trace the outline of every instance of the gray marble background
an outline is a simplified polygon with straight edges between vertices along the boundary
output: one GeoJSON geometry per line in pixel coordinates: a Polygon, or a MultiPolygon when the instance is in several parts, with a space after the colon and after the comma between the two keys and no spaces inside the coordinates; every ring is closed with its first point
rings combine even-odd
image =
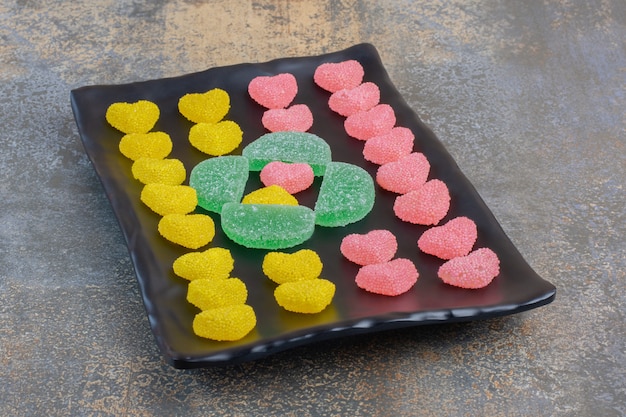
{"type": "Polygon", "coordinates": [[[105,0],[94,2],[20,0],[0,2],[0,415],[7,416],[247,416],[266,415],[289,416],[626,416],[625,338],[626,204],[626,3],[622,0],[515,1],[511,0],[356,1],[157,1],[105,0]],[[179,75],[216,66],[330,52],[363,42],[374,43],[400,93],[441,139],[531,266],[558,287],[557,299],[548,306],[517,315],[480,322],[413,328],[326,342],[281,353],[259,361],[221,369],[175,370],[164,362],[152,336],[123,238],[97,177],[82,148],[69,103],[69,90],[85,85],[122,83],[179,75]]]}

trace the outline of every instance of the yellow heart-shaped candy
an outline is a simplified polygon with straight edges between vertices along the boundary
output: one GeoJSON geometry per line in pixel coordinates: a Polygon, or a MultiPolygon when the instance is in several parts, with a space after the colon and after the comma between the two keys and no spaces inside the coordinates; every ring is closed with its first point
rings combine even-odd
{"type": "Polygon", "coordinates": [[[257,322],[255,313],[251,306],[244,304],[239,304],[206,310],[196,315],[192,324],[194,333],[201,337],[219,341],[232,341],[241,339],[253,330],[257,322]]]}
{"type": "Polygon", "coordinates": [[[181,114],[189,120],[195,123],[216,123],[223,119],[230,109],[230,98],[227,92],[221,89],[216,88],[204,93],[190,93],[185,95],[179,99],[178,108],[181,114]]]}
{"type": "Polygon", "coordinates": [[[173,266],[174,273],[182,278],[192,281],[198,279],[208,279],[215,280],[228,278],[234,267],[234,260],[229,250],[224,248],[214,247],[202,252],[195,252],[187,253],[182,255],[174,261],[173,266]]]}
{"type": "Polygon", "coordinates": [[[325,279],[313,279],[309,280],[283,283],[276,288],[274,292],[275,299],[280,306],[291,312],[312,314],[322,312],[331,302],[335,293],[335,284],[325,279]]]}
{"type": "Polygon", "coordinates": [[[143,203],[156,213],[162,216],[175,213],[180,214],[187,214],[192,212],[196,207],[198,202],[197,197],[196,190],[190,186],[180,185],[172,185],[153,183],[144,186],[140,198],[143,203]]]}
{"type": "Polygon", "coordinates": [[[173,146],[171,138],[166,132],[158,132],[138,133],[132,133],[124,135],[120,141],[119,145],[119,149],[122,154],[131,160],[135,161],[141,158],[147,158],[162,159],[169,155],[173,146]]]}
{"type": "Polygon", "coordinates": [[[242,141],[243,133],[238,124],[232,121],[224,121],[213,124],[207,123],[198,123],[191,128],[189,134],[189,140],[192,145],[202,152],[212,156],[219,156],[228,154],[235,150],[242,141]]]}
{"type": "Polygon", "coordinates": [[[298,281],[311,280],[319,277],[322,271],[323,265],[319,256],[316,252],[309,249],[302,249],[291,254],[280,252],[270,252],[265,255],[262,266],[263,271],[268,278],[279,284],[298,281]]]}
{"type": "Polygon", "coordinates": [[[272,185],[255,190],[243,197],[242,204],[272,204],[298,206],[298,201],[294,196],[290,194],[283,188],[277,185],[272,185]]]}
{"type": "Polygon", "coordinates": [[[186,177],[186,170],[184,165],[181,160],[175,159],[138,158],[133,164],[131,170],[134,178],[145,184],[156,183],[172,185],[178,185],[182,184],[186,177]]]}
{"type": "Polygon", "coordinates": [[[106,119],[110,125],[126,134],[133,133],[146,133],[152,129],[159,118],[160,114],[159,108],[155,103],[145,100],[140,100],[133,103],[119,102],[111,104],[108,108],[105,115],[106,119]]]}
{"type": "Polygon", "coordinates": [[[182,246],[191,249],[197,249],[210,243],[215,235],[215,224],[210,216],[202,214],[169,214],[162,217],[158,225],[158,231],[165,239],[182,246]]]}
{"type": "Polygon", "coordinates": [[[187,301],[202,310],[206,310],[223,307],[231,305],[245,304],[248,296],[248,292],[245,284],[238,278],[229,278],[220,280],[200,279],[191,281],[188,286],[187,301]]]}

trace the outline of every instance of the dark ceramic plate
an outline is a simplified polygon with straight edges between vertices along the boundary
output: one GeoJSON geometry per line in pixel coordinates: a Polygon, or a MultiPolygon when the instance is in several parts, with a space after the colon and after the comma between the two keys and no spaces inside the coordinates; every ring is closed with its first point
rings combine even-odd
{"type": "MultiPolygon", "coordinates": [[[[127,242],[152,330],[165,357],[175,367],[188,368],[222,365],[257,359],[289,348],[322,340],[401,327],[482,319],[517,313],[550,303],[555,298],[556,288],[536,274],[513,245],[481,198],[436,137],[420,120],[403,99],[390,80],[375,48],[367,43],[341,51],[320,56],[280,59],[265,63],[221,67],[183,76],[121,85],[82,87],[71,92],[71,103],[82,141],[111,203],[127,242]],[[207,157],[190,146],[186,137],[191,126],[177,111],[177,102],[183,94],[222,88],[231,95],[231,110],[225,118],[239,123],[244,133],[243,146],[265,133],[261,120],[264,109],[248,97],[247,86],[253,77],[289,72],[297,78],[299,90],[294,102],[308,104],[314,115],[314,124],[310,131],[327,140],[333,151],[333,159],[363,166],[374,178],[377,166],[364,161],[362,154],[363,142],[348,137],[343,128],[344,118],[328,110],[329,94],[313,83],[313,72],[322,63],[348,60],[357,59],[365,68],[365,80],[376,83],[381,89],[381,103],[390,104],[396,112],[397,125],[411,128],[416,137],[414,149],[425,154],[432,166],[430,177],[440,179],[448,185],[452,197],[449,213],[442,222],[460,215],[471,217],[479,227],[476,247],[490,247],[501,259],[501,273],[488,287],[478,290],[465,290],[446,285],[437,278],[437,270],[443,261],[418,251],[416,241],[425,228],[397,220],[392,210],[395,195],[376,188],[376,205],[366,218],[344,228],[317,228],[311,240],[288,251],[309,248],[318,252],[324,264],[322,277],[333,281],[337,288],[333,303],[321,313],[312,315],[290,313],[278,307],[273,297],[274,284],[262,274],[261,263],[266,251],[246,249],[232,242],[221,232],[218,215],[212,214],[217,226],[217,234],[210,246],[229,247],[235,260],[233,275],[245,281],[249,291],[249,303],[257,313],[258,325],[248,336],[237,342],[215,342],[195,336],[191,328],[196,309],[185,301],[187,282],[173,274],[172,263],[177,257],[190,251],[164,240],[157,232],[158,217],[139,201],[142,185],[131,176],[131,161],[122,156],[117,147],[122,135],[105,121],[106,107],[115,102],[132,102],[143,99],[155,102],[161,110],[161,116],[153,130],[167,132],[175,143],[170,157],[182,160],[188,171],[207,157]],[[340,240],[349,233],[362,233],[381,228],[390,229],[398,239],[398,256],[412,259],[421,273],[417,283],[409,292],[397,297],[379,296],[360,290],[353,281],[359,268],[343,258],[339,251],[340,240]]],[[[302,204],[312,207],[319,187],[318,183],[298,197],[302,204]]],[[[258,176],[252,174],[245,193],[260,187],[258,176]]]]}

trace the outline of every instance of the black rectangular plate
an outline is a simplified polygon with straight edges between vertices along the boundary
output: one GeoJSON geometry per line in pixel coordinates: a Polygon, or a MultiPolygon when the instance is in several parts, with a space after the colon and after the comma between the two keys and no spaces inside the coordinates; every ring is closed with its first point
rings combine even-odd
{"type": "MultiPolygon", "coordinates": [[[[220,67],[178,77],[125,84],[82,87],[71,91],[71,103],[84,147],[101,181],[126,240],[150,323],[158,344],[168,362],[180,369],[232,364],[256,359],[287,349],[321,340],[408,326],[474,320],[517,313],[550,303],[555,298],[556,288],[533,271],[506,235],[489,209],[438,139],[405,102],[390,80],[375,48],[369,44],[360,44],[342,51],[317,56],[279,59],[264,63],[220,67]],[[218,215],[211,214],[216,223],[216,236],[210,246],[230,248],[235,261],[233,275],[245,281],[249,292],[248,302],[257,313],[258,325],[250,334],[237,342],[217,342],[197,337],[192,330],[192,319],[198,311],[186,301],[187,282],[173,274],[172,262],[188,250],[166,241],[157,232],[158,216],[140,202],[141,185],[131,174],[132,162],[120,153],[118,147],[122,135],[105,121],[105,112],[111,103],[150,100],[159,106],[161,115],[153,130],[169,133],[174,145],[170,157],[181,159],[189,173],[194,166],[208,157],[189,145],[187,134],[192,124],[181,116],[177,108],[179,98],[186,94],[220,88],[230,93],[231,107],[226,119],[238,122],[244,133],[243,143],[236,154],[247,144],[267,132],[260,123],[264,109],[253,101],[247,93],[248,83],[256,76],[292,73],[298,81],[298,93],[293,104],[306,103],[314,114],[314,125],[309,131],[325,139],[331,146],[334,161],[342,161],[361,166],[375,178],[377,166],[364,160],[362,155],[363,143],[347,136],[343,127],[344,118],[328,109],[329,94],[313,82],[313,72],[321,63],[358,60],[365,69],[365,80],[377,84],[381,91],[381,103],[390,104],[396,113],[397,125],[410,128],[416,136],[414,150],[423,153],[431,163],[430,178],[437,178],[447,183],[451,196],[451,207],[444,221],[462,215],[473,219],[478,227],[478,240],[475,247],[490,247],[501,259],[501,273],[489,286],[478,290],[466,290],[446,285],[436,275],[442,261],[419,251],[416,241],[427,227],[408,224],[397,219],[392,210],[395,195],[376,187],[376,204],[367,218],[343,228],[317,228],[311,239],[287,252],[308,248],[317,251],[324,264],[322,277],[333,281],[337,288],[333,303],[320,314],[306,315],[287,312],[278,306],[273,297],[274,284],[262,274],[261,263],[267,251],[246,249],[230,241],[221,231],[218,215]],[[349,233],[365,233],[375,229],[390,229],[398,239],[397,257],[410,258],[417,266],[420,276],[416,285],[405,294],[395,297],[375,295],[359,289],[353,282],[359,267],[344,259],[339,251],[340,240],[349,233]]],[[[316,185],[298,196],[302,204],[312,207],[316,194],[316,185]]],[[[251,174],[246,192],[261,187],[257,174],[251,174]]]]}

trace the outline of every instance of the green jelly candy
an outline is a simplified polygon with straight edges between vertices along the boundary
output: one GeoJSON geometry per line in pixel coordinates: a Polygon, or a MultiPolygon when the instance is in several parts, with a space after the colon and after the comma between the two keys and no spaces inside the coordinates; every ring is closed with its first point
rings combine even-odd
{"type": "Polygon", "coordinates": [[[315,214],[309,207],[302,206],[228,203],[223,206],[221,216],[221,223],[224,233],[233,241],[248,248],[265,249],[282,249],[292,247],[304,242],[312,236],[315,226],[315,214]]]}
{"type": "Polygon", "coordinates": [[[189,185],[196,190],[198,199],[198,205],[203,208],[209,211],[220,213],[224,204],[230,202],[239,202],[243,195],[245,187],[249,174],[249,162],[247,158],[240,156],[221,156],[208,159],[195,166],[190,174],[189,185]]]}
{"type": "Polygon", "coordinates": [[[275,161],[280,161],[288,163],[308,163],[312,168],[315,176],[320,176],[324,175],[326,166],[331,160],[331,150],[329,146],[323,139],[316,135],[307,132],[281,131],[263,135],[245,147],[241,154],[250,160],[250,171],[259,171],[270,162],[275,161]]]}
{"type": "Polygon", "coordinates": [[[315,207],[317,225],[329,227],[338,227],[359,221],[367,215],[373,207],[375,198],[374,182],[371,177],[364,169],[351,164],[340,162],[331,162],[327,166],[315,207]]]}

